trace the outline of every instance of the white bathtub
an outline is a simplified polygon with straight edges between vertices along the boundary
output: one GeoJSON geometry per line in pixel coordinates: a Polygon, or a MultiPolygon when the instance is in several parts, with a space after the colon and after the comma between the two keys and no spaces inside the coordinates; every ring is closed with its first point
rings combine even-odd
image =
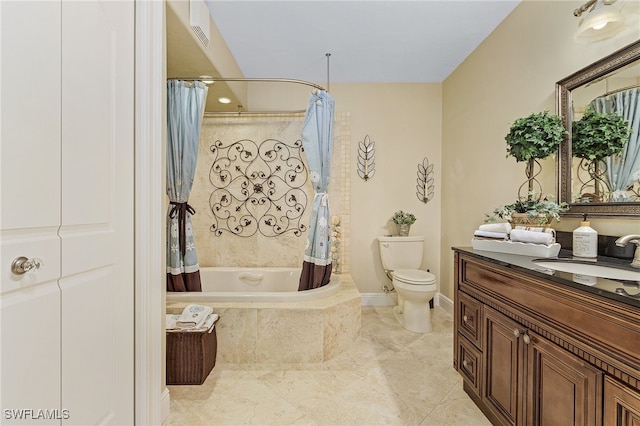
{"type": "Polygon", "coordinates": [[[166,292],[166,302],[187,302],[191,303],[210,302],[292,302],[325,298],[336,294],[340,289],[340,277],[332,274],[330,284],[314,289],[302,291],[298,291],[301,268],[252,268],[230,267],[204,267],[200,269],[202,288],[202,292],[166,292]]]}

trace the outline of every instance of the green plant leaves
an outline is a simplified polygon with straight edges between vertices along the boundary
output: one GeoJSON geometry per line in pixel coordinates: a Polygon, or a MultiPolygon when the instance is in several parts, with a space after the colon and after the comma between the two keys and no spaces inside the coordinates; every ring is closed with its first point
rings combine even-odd
{"type": "Polygon", "coordinates": [[[630,132],[627,120],[620,116],[614,113],[598,113],[591,107],[587,107],[583,116],[581,119],[572,123],[572,156],[593,161],[602,159],[621,152],[629,139],[630,132]]]}
{"type": "Polygon", "coordinates": [[[533,159],[543,159],[556,152],[566,133],[562,120],[559,116],[549,114],[548,110],[540,113],[534,113],[526,117],[516,119],[505,139],[507,143],[507,156],[511,156],[515,157],[517,162],[526,161],[533,159]]]}

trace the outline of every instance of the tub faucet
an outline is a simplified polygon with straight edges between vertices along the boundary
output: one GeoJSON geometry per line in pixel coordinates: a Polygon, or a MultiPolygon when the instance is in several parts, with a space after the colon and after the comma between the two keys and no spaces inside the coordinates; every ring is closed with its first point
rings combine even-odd
{"type": "Polygon", "coordinates": [[[633,235],[628,235],[620,237],[615,241],[615,244],[620,247],[624,247],[630,242],[635,243],[636,247],[634,257],[631,263],[631,267],[640,268],[640,235],[635,235],[631,234],[633,235]]]}

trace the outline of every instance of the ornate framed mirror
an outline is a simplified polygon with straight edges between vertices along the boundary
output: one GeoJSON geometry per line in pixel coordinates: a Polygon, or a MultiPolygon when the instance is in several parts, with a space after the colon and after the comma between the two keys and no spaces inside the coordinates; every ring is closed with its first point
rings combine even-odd
{"type": "MultiPolygon", "coordinates": [[[[640,145],[640,131],[633,129],[627,146],[634,147],[623,152],[596,162],[596,170],[599,170],[599,177],[586,171],[585,160],[572,156],[572,122],[579,120],[587,108],[594,107],[605,100],[609,101],[623,94],[629,105],[627,93],[640,90],[640,41],[637,41],[592,64],[556,83],[556,106],[558,115],[562,116],[568,133],[557,154],[558,201],[568,202],[570,209],[563,215],[576,216],[587,214],[592,217],[624,218],[640,216],[640,145]],[[624,179],[622,179],[621,165],[625,165],[624,179]]],[[[630,114],[631,118],[628,122],[640,120],[640,98],[634,95],[632,108],[637,112],[630,114]]],[[[618,102],[616,113],[623,115],[622,108],[618,102]]],[[[606,110],[598,112],[612,112],[606,110]]]]}

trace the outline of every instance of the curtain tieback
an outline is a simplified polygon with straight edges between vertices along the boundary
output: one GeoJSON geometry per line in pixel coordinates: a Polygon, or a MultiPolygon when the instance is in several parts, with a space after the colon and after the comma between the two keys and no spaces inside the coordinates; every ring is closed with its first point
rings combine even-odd
{"type": "Polygon", "coordinates": [[[186,251],[186,216],[187,212],[194,216],[196,210],[186,202],[181,203],[179,202],[169,202],[173,206],[169,213],[169,217],[172,219],[178,218],[179,234],[179,241],[181,253],[184,258],[186,251]]]}

